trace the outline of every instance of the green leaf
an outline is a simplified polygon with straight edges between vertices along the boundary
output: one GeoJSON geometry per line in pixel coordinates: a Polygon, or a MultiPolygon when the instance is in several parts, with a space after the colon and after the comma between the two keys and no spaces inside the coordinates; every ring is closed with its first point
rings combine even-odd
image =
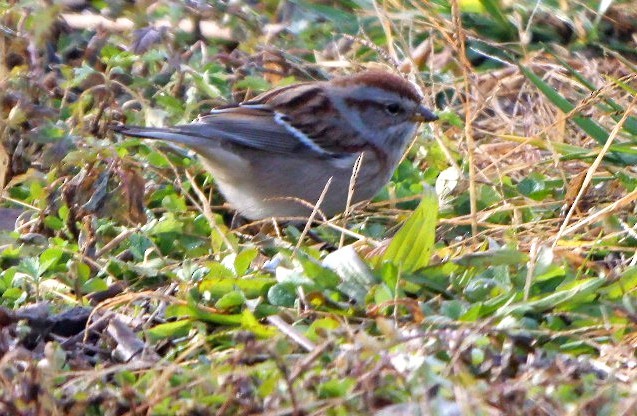
{"type": "Polygon", "coordinates": [[[179,195],[175,194],[170,194],[165,196],[162,200],[162,206],[170,212],[177,213],[182,213],[187,210],[187,206],[185,201],[183,197],[179,195]]]}
{"type": "Polygon", "coordinates": [[[267,296],[268,302],[276,306],[293,307],[298,296],[297,293],[297,286],[292,283],[279,283],[269,288],[267,296]]]}
{"type": "Polygon", "coordinates": [[[49,215],[44,218],[44,225],[53,230],[57,231],[61,230],[64,226],[64,222],[58,217],[50,215],[49,215]]]}
{"type": "Polygon", "coordinates": [[[21,288],[13,287],[14,288],[9,288],[5,291],[2,294],[2,299],[7,299],[16,302],[21,299],[22,299],[26,298],[27,294],[27,292],[22,290],[21,288]]]}
{"type": "Polygon", "coordinates": [[[451,300],[442,302],[441,309],[441,313],[445,316],[450,318],[454,320],[458,320],[467,310],[467,305],[459,300],[451,300]]]}
{"type": "Polygon", "coordinates": [[[177,320],[179,321],[170,322],[162,324],[157,325],[150,329],[145,332],[154,340],[159,340],[173,338],[179,338],[187,336],[192,327],[192,320],[177,320]]]}
{"type": "Polygon", "coordinates": [[[307,330],[305,334],[311,341],[315,342],[319,342],[325,338],[326,333],[336,330],[341,327],[341,323],[335,319],[327,317],[329,318],[323,318],[317,319],[311,323],[307,330]]]}
{"type": "Polygon", "coordinates": [[[547,189],[546,183],[542,175],[535,174],[531,174],[518,183],[517,188],[520,193],[524,195],[537,201],[541,201],[551,193],[551,189],[547,189]]]}
{"type": "MultiPolygon", "coordinates": [[[[293,0],[292,2],[303,8],[312,12],[332,22],[335,26],[339,28],[339,32],[344,33],[354,33],[358,27],[358,19],[354,14],[327,4],[322,4],[316,1],[300,0],[293,0]]],[[[337,4],[340,2],[335,2],[333,4],[337,4]]]]}
{"type": "Polygon", "coordinates": [[[375,305],[381,305],[392,301],[394,297],[394,293],[388,286],[383,284],[379,284],[374,287],[372,291],[373,299],[375,305]]]}
{"type": "Polygon", "coordinates": [[[612,300],[619,299],[626,294],[633,293],[637,287],[637,268],[633,267],[626,269],[619,279],[611,284],[601,289],[600,290],[600,295],[604,296],[612,300]]]}
{"type": "Polygon", "coordinates": [[[111,67],[128,67],[139,61],[139,57],[127,51],[122,51],[118,48],[112,44],[108,44],[101,50],[101,56],[104,62],[111,67]]]}
{"type": "Polygon", "coordinates": [[[175,218],[175,216],[171,213],[166,213],[160,221],[155,223],[152,227],[148,232],[149,235],[156,235],[164,233],[182,233],[183,223],[175,218]]]}
{"type": "Polygon", "coordinates": [[[434,191],[430,188],[425,188],[423,196],[419,205],[403,225],[393,238],[389,246],[383,255],[382,262],[388,261],[398,266],[402,272],[412,272],[428,265],[431,257],[431,252],[435,242],[435,230],[437,222],[438,212],[438,198],[434,191]]]}
{"type": "Polygon", "coordinates": [[[261,338],[267,338],[271,337],[277,333],[277,330],[273,327],[271,327],[261,324],[252,313],[249,309],[245,309],[242,314],[242,318],[241,325],[243,329],[248,330],[252,332],[256,335],[261,338]]]}
{"type": "Polygon", "coordinates": [[[245,274],[250,266],[252,262],[258,255],[258,250],[255,248],[249,248],[243,250],[237,254],[234,260],[234,271],[237,276],[241,276],[245,274]]]}
{"type": "Polygon", "coordinates": [[[499,2],[496,0],[480,0],[480,2],[489,15],[493,18],[502,31],[508,36],[512,36],[515,32],[515,27],[505,16],[501,9],[499,2]]]}
{"type": "Polygon", "coordinates": [[[81,287],[82,293],[91,293],[95,292],[104,291],[108,289],[107,283],[101,278],[93,278],[87,280],[81,287]]]}
{"type": "Polygon", "coordinates": [[[246,300],[244,294],[240,291],[235,290],[225,294],[214,304],[216,308],[224,311],[236,308],[244,305],[246,300]]]}
{"type": "Polygon", "coordinates": [[[220,325],[233,326],[237,326],[241,325],[243,319],[241,314],[230,314],[226,315],[208,312],[194,305],[178,304],[173,304],[166,308],[166,318],[175,317],[190,317],[198,320],[220,325]]]}
{"type": "Polygon", "coordinates": [[[356,385],[357,383],[354,379],[346,377],[342,379],[333,379],[319,385],[318,390],[319,394],[319,398],[323,399],[330,398],[340,397],[342,398],[347,397],[356,385]]]}
{"type": "Polygon", "coordinates": [[[207,72],[202,75],[195,72],[190,72],[189,74],[194,82],[198,89],[209,98],[216,98],[221,96],[221,92],[216,86],[209,82],[208,77],[209,74],[207,72]]]}
{"type": "Polygon", "coordinates": [[[55,265],[60,259],[64,253],[62,249],[57,247],[54,247],[47,249],[40,255],[39,259],[39,263],[38,274],[40,275],[42,274],[51,267],[55,265]]]}
{"type": "Polygon", "coordinates": [[[582,300],[586,300],[590,295],[594,295],[601,286],[606,283],[606,279],[602,278],[589,278],[570,282],[561,287],[555,292],[545,296],[536,298],[527,302],[507,305],[501,308],[496,312],[496,316],[507,316],[513,314],[522,314],[532,312],[540,312],[563,305],[573,308],[579,305],[582,300]]]}
{"type": "Polygon", "coordinates": [[[303,271],[307,277],[311,279],[318,288],[323,289],[336,289],[341,281],[337,273],[321,264],[316,261],[315,259],[299,254],[298,259],[303,268],[303,271]]]}
{"type": "Polygon", "coordinates": [[[250,75],[235,83],[235,88],[240,89],[250,90],[258,92],[262,92],[267,90],[271,88],[271,84],[261,77],[258,77],[250,75]]]}
{"type": "Polygon", "coordinates": [[[526,263],[528,260],[528,255],[515,250],[505,249],[501,249],[499,250],[490,250],[485,252],[481,252],[469,254],[457,259],[452,260],[454,263],[466,267],[479,267],[477,268],[491,267],[501,265],[516,265],[526,263]]]}
{"type": "Polygon", "coordinates": [[[134,233],[129,237],[130,251],[133,256],[138,260],[142,260],[144,257],[147,249],[153,246],[153,245],[150,239],[143,235],[138,233],[134,233]]]}
{"type": "Polygon", "coordinates": [[[78,67],[73,70],[73,76],[72,81],[69,82],[70,86],[74,87],[79,85],[91,76],[95,74],[102,76],[101,74],[97,72],[97,71],[87,64],[84,64],[80,67],[78,67]]]}
{"type": "Polygon", "coordinates": [[[473,302],[476,302],[485,300],[492,295],[493,290],[497,288],[498,284],[495,279],[481,278],[473,278],[467,285],[464,290],[464,294],[467,299],[473,302]]]}
{"type": "Polygon", "coordinates": [[[200,293],[209,292],[212,299],[219,299],[226,294],[237,289],[243,293],[247,299],[252,299],[264,294],[269,287],[276,283],[276,279],[268,277],[254,277],[246,278],[224,277],[206,277],[199,285],[200,293]]]}

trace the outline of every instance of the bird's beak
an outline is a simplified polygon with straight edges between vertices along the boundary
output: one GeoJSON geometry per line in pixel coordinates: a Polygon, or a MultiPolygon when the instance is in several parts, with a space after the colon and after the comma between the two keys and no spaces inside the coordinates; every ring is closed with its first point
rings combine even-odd
{"type": "Polygon", "coordinates": [[[430,122],[438,120],[438,116],[421,104],[417,109],[416,113],[412,116],[412,121],[417,122],[430,122]]]}

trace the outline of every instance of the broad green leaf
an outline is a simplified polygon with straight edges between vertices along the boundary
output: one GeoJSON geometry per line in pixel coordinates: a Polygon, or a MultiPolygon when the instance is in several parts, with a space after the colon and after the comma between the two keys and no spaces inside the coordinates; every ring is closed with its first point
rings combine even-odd
{"type": "Polygon", "coordinates": [[[89,279],[82,285],[82,293],[91,293],[108,290],[108,285],[103,278],[95,278],[89,279]]]}
{"type": "Polygon", "coordinates": [[[314,259],[307,256],[298,255],[298,260],[302,265],[304,274],[314,282],[315,286],[321,289],[336,289],[341,281],[338,274],[324,265],[314,259]]]}
{"type": "Polygon", "coordinates": [[[170,212],[175,213],[182,213],[187,210],[187,206],[184,197],[176,194],[169,194],[164,197],[162,201],[162,206],[170,212]]]}
{"type": "Polygon", "coordinates": [[[60,230],[64,227],[64,222],[58,217],[50,215],[49,215],[44,218],[44,224],[49,228],[53,230],[59,231],[60,230]]]}
{"type": "Polygon", "coordinates": [[[194,305],[178,304],[167,306],[166,311],[166,318],[175,317],[188,317],[207,322],[220,325],[236,326],[241,325],[243,319],[241,314],[230,314],[226,315],[222,314],[208,312],[194,305]]]}
{"type": "Polygon", "coordinates": [[[381,305],[390,302],[394,299],[394,294],[391,288],[384,284],[380,284],[373,287],[372,293],[373,297],[373,301],[375,305],[381,305]]]}
{"type": "Polygon", "coordinates": [[[517,303],[508,305],[501,308],[496,312],[496,316],[505,316],[513,314],[522,314],[530,312],[539,312],[554,308],[563,305],[571,307],[575,307],[584,299],[591,295],[595,294],[600,287],[607,281],[603,278],[589,278],[570,282],[559,289],[554,293],[525,302],[517,303]]]}
{"type": "Polygon", "coordinates": [[[40,255],[39,259],[39,263],[38,274],[42,274],[43,273],[58,262],[64,253],[62,249],[57,247],[54,247],[47,249],[40,255]]]}
{"type": "Polygon", "coordinates": [[[621,277],[616,281],[603,288],[599,291],[601,295],[605,296],[610,299],[619,299],[627,293],[634,293],[637,288],[637,268],[633,267],[625,270],[621,277]]]}
{"type": "Polygon", "coordinates": [[[258,77],[250,75],[235,83],[235,88],[240,89],[249,90],[258,92],[262,92],[267,90],[271,88],[270,83],[261,77],[258,77]]]}
{"type": "Polygon", "coordinates": [[[246,300],[246,299],[242,291],[235,290],[225,294],[215,303],[215,307],[220,310],[224,311],[236,308],[244,305],[246,300]]]}
{"type": "Polygon", "coordinates": [[[329,318],[323,318],[317,319],[311,323],[307,330],[305,334],[310,340],[314,342],[318,342],[325,339],[325,333],[335,330],[341,327],[341,323],[335,319],[329,318]]]}
{"type": "Polygon", "coordinates": [[[241,325],[243,329],[250,331],[256,335],[261,338],[268,338],[274,336],[277,332],[276,328],[269,326],[264,325],[259,322],[249,309],[245,309],[242,314],[241,325]]]}
{"type": "Polygon", "coordinates": [[[298,296],[297,291],[297,286],[292,283],[278,283],[271,287],[268,291],[267,298],[270,304],[277,306],[289,307],[293,307],[295,303],[298,296]]]}
{"type": "Polygon", "coordinates": [[[257,249],[253,247],[243,250],[237,254],[234,260],[234,269],[236,276],[243,276],[248,270],[253,260],[257,257],[258,253],[257,249]]]}
{"type": "Polygon", "coordinates": [[[185,319],[187,320],[179,320],[162,324],[157,325],[150,329],[145,332],[153,339],[156,340],[160,340],[170,338],[178,338],[183,337],[187,335],[191,329],[193,324],[191,320],[185,319]]]}
{"type": "Polygon", "coordinates": [[[276,283],[276,279],[267,277],[233,278],[235,277],[207,277],[199,284],[199,292],[209,292],[213,299],[218,299],[237,288],[249,299],[255,298],[265,293],[268,287],[276,283]]]}
{"type": "Polygon", "coordinates": [[[149,235],[156,235],[164,233],[182,233],[183,227],[183,223],[176,218],[172,213],[166,213],[160,221],[155,223],[152,227],[148,232],[149,235]]]}
{"type": "Polygon", "coordinates": [[[425,290],[436,294],[440,294],[447,299],[454,297],[448,291],[450,279],[449,276],[456,274],[462,267],[450,261],[429,266],[419,270],[413,274],[401,274],[401,278],[404,283],[404,291],[413,291],[412,286],[418,286],[421,290],[425,290]]]}
{"type": "Polygon", "coordinates": [[[434,191],[430,188],[425,188],[423,196],[419,205],[392,239],[391,243],[385,252],[382,257],[382,262],[388,261],[398,266],[401,271],[409,273],[428,265],[431,257],[431,252],[435,242],[435,232],[438,215],[438,198],[434,191]]]}
{"type": "Polygon", "coordinates": [[[459,300],[450,300],[442,302],[441,308],[440,312],[445,316],[454,320],[457,320],[468,311],[468,304],[459,300]]]}
{"type": "Polygon", "coordinates": [[[342,379],[335,379],[329,380],[323,383],[318,386],[318,397],[322,399],[333,398],[338,397],[342,398],[346,398],[351,392],[357,383],[355,379],[349,378],[344,378],[342,379]]]}

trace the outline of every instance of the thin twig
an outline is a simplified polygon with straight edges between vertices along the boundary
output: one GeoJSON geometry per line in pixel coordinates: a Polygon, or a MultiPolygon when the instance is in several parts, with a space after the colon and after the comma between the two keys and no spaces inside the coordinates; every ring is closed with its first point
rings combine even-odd
{"type": "MultiPolygon", "coordinates": [[[[351,205],[354,192],[355,191],[356,181],[358,177],[364,156],[364,153],[361,153],[357,158],[353,166],[352,174],[351,174],[345,210],[342,217],[344,228],[346,227],[346,222],[348,218],[351,213],[351,205]]],[[[344,244],[345,238],[345,234],[341,233],[338,247],[341,248],[344,244]]]]}
{"type": "Polygon", "coordinates": [[[295,256],[300,247],[303,240],[309,231],[316,216],[319,211],[319,208],[323,201],[332,182],[332,177],[330,177],[326,183],[312,211],[301,234],[293,251],[292,256],[295,256]]]}

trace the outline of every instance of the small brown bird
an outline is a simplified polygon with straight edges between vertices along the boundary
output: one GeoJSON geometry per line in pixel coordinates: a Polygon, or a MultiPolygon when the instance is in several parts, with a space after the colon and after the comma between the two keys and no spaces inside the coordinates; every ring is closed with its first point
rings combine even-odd
{"type": "Polygon", "coordinates": [[[338,77],[328,81],[301,83],[274,89],[242,103],[218,108],[190,124],[164,128],[118,126],[115,130],[129,136],[162,140],[182,144],[199,154],[205,166],[212,174],[226,200],[246,219],[257,220],[272,217],[308,217],[330,178],[331,183],[319,208],[328,217],[344,212],[355,160],[363,153],[362,163],[355,182],[352,203],[370,199],[388,182],[407,146],[415,135],[419,123],[437,120],[437,116],[421,104],[422,97],[414,85],[399,76],[381,71],[367,71],[355,75],[338,77]]]}

